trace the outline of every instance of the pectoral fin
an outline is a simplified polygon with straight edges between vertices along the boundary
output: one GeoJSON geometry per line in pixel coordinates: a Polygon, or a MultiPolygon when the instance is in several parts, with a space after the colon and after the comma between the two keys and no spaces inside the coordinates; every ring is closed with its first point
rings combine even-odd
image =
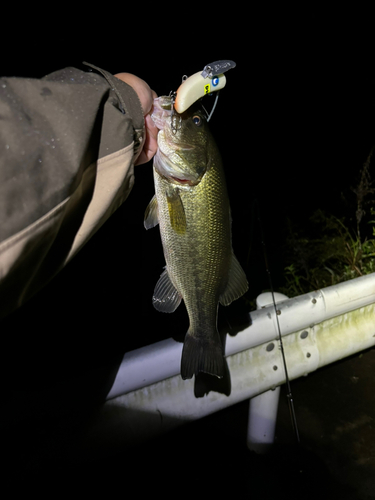
{"type": "Polygon", "coordinates": [[[229,305],[233,301],[237,299],[243,295],[248,289],[248,284],[246,276],[240,264],[234,254],[232,254],[231,264],[229,271],[228,283],[226,289],[221,295],[219,299],[220,303],[225,306],[229,305]]]}
{"type": "Polygon", "coordinates": [[[144,219],[144,225],[146,229],[147,230],[158,225],[159,222],[158,217],[158,204],[157,200],[156,195],[154,195],[146,209],[144,219]]]}
{"type": "Polygon", "coordinates": [[[185,212],[181,198],[178,189],[174,189],[166,193],[167,200],[170,219],[171,225],[174,230],[177,234],[184,234],[186,231],[186,219],[185,212]]]}
{"type": "Polygon", "coordinates": [[[154,291],[153,300],[153,305],[158,311],[170,313],[174,312],[177,308],[182,300],[181,296],[171,281],[168,274],[167,269],[165,269],[161,275],[157,283],[154,291]]]}

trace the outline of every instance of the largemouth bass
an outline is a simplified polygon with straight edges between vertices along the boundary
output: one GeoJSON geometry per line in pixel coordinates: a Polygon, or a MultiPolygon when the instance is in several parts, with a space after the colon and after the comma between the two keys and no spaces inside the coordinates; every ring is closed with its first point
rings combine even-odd
{"type": "Polygon", "coordinates": [[[163,96],[155,100],[152,118],[160,130],[158,134],[158,150],[154,158],[153,166],[155,194],[146,210],[144,226],[148,229],[159,224],[166,266],[154,290],[153,305],[158,311],[174,312],[183,299],[188,313],[190,325],[185,337],[181,361],[181,377],[186,379],[203,372],[220,377],[224,375],[223,349],[217,328],[217,318],[218,304],[228,305],[247,291],[248,285],[245,274],[232,250],[230,209],[221,156],[208,127],[205,111],[200,104],[195,104],[182,114],[175,113],[170,97],[163,96]]]}

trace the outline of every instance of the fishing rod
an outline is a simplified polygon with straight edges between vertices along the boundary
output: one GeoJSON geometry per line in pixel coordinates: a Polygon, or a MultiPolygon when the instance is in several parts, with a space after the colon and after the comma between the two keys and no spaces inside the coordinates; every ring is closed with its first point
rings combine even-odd
{"type": "Polygon", "coordinates": [[[287,398],[290,416],[295,437],[298,444],[300,443],[300,439],[295,411],[293,398],[287,366],[279,319],[278,318],[279,314],[276,303],[270,269],[268,263],[268,259],[262,223],[260,215],[260,210],[257,198],[254,202],[257,210],[257,215],[261,236],[261,241],[265,263],[266,273],[267,273],[275,314],[278,333],[278,339],[282,357],[285,375],[287,392],[286,396],[287,398]]]}

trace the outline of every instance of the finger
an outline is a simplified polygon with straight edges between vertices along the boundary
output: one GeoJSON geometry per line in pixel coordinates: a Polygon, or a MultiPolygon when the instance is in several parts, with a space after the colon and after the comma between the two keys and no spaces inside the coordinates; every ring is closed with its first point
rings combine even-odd
{"type": "Polygon", "coordinates": [[[134,165],[139,165],[147,162],[151,160],[155,154],[158,148],[157,141],[157,137],[159,130],[155,125],[150,115],[146,115],[145,120],[145,129],[146,133],[145,140],[142,151],[140,155],[134,165]]]}

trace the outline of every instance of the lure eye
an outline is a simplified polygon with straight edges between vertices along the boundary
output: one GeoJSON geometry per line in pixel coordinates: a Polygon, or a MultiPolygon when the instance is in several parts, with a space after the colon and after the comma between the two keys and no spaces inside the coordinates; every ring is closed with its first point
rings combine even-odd
{"type": "Polygon", "coordinates": [[[202,125],[202,120],[200,116],[196,115],[192,118],[194,124],[199,127],[202,125]]]}

